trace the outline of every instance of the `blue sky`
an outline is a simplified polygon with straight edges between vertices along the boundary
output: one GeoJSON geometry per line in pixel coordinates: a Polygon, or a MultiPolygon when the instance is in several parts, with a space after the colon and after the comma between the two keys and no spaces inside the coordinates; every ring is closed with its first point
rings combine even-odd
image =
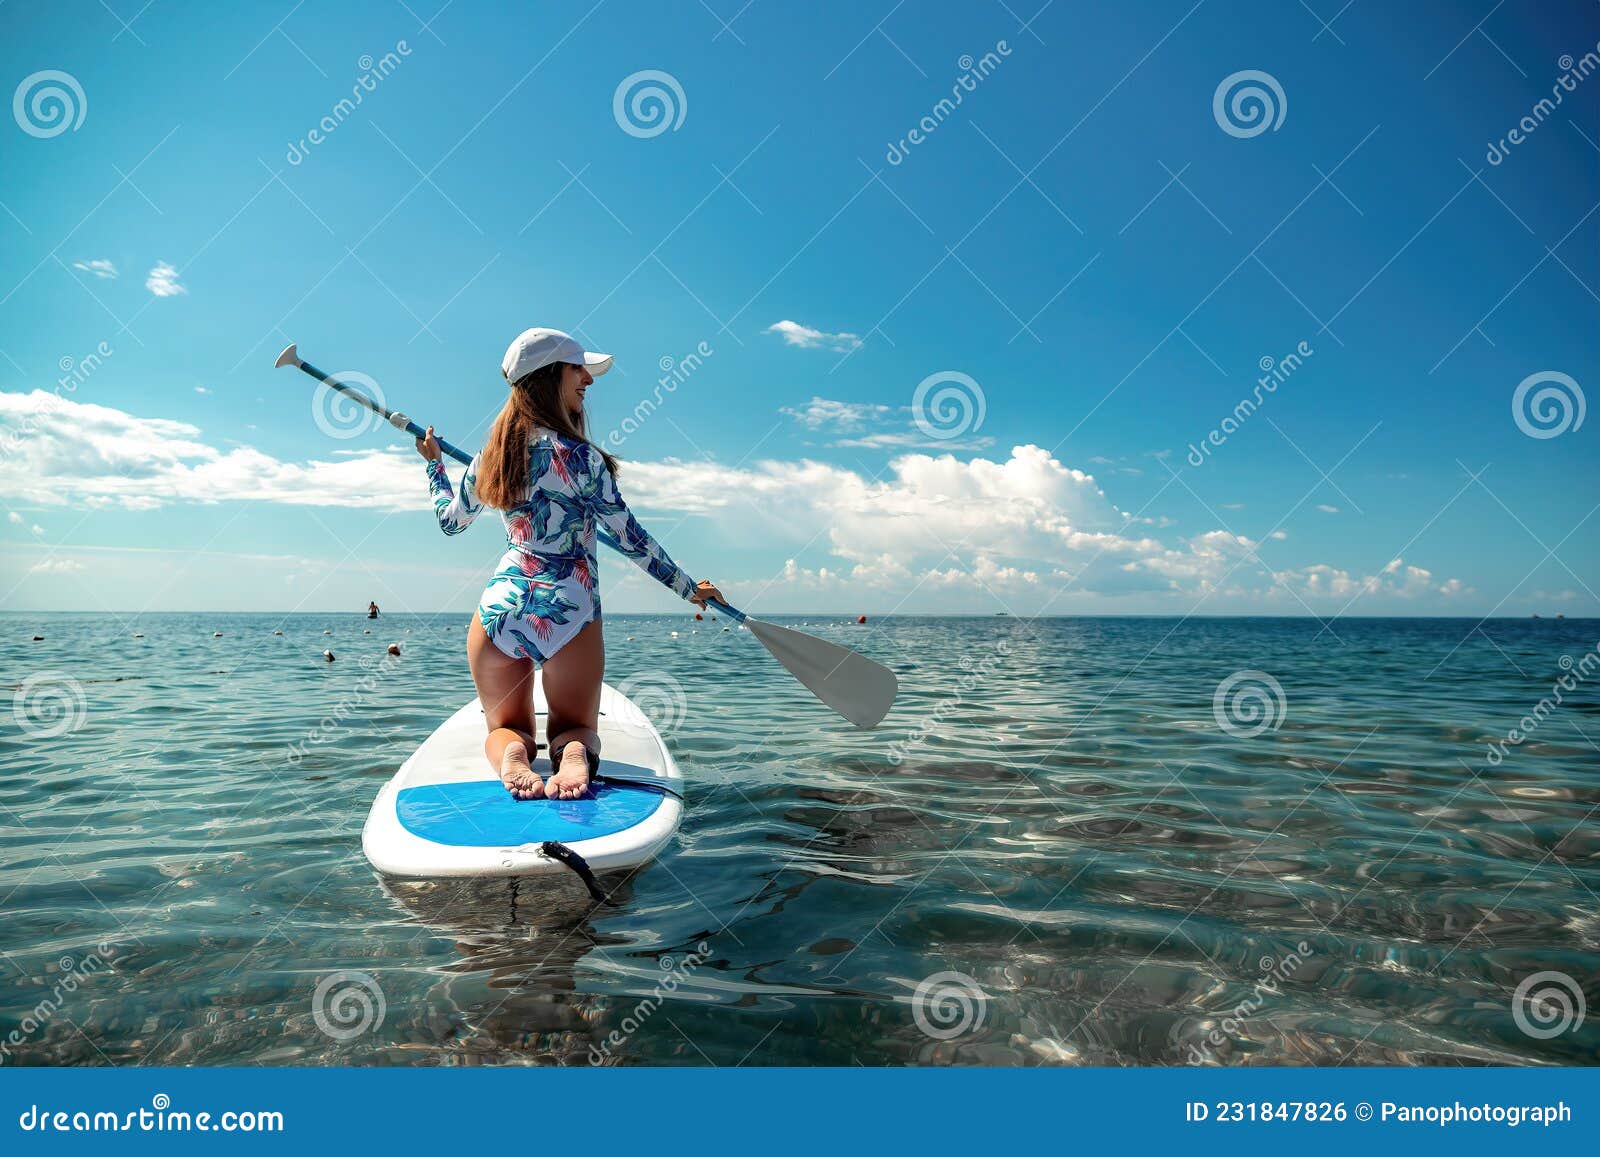
{"type": "MultiPolygon", "coordinates": [[[[823,612],[1599,614],[1596,419],[1576,422],[1599,367],[1600,79],[1584,78],[1492,165],[1486,154],[1600,42],[1600,9],[1590,2],[1377,3],[899,4],[488,5],[469,3],[12,3],[0,8],[0,61],[15,113],[0,130],[0,425],[7,440],[0,608],[93,610],[471,608],[502,541],[493,522],[448,541],[433,527],[420,460],[385,427],[332,438],[318,426],[310,380],[271,364],[288,340],[324,370],[362,373],[395,405],[474,447],[505,395],[497,364],[509,339],[530,324],[572,328],[618,363],[589,395],[595,436],[616,430],[656,388],[663,359],[710,351],[621,442],[623,492],[677,560],[754,610],[823,612]],[[1217,119],[1218,86],[1245,70],[1271,76],[1275,128],[1217,119]],[[1560,394],[1555,437],[1530,437],[1512,412],[1519,383],[1542,373],[1560,394]],[[664,72],[674,128],[628,117],[628,77],[664,72]],[[1273,361],[1305,348],[1299,364],[1231,428],[1223,425],[1273,361]],[[921,382],[952,391],[966,408],[914,410],[921,382]],[[66,91],[72,128],[28,100],[50,86],[66,91]]],[[[611,610],[669,609],[673,598],[613,558],[602,563],[611,610]]]]}

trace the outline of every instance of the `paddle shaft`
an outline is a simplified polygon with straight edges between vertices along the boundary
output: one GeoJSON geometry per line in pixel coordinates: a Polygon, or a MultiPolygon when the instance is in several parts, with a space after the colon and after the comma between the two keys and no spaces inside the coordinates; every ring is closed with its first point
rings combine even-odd
{"type": "MultiPolygon", "coordinates": [[[[391,411],[375,400],[360,391],[341,382],[305,361],[297,360],[294,364],[304,372],[326,385],[337,390],[383,418],[398,429],[403,430],[418,439],[426,437],[426,429],[419,426],[403,413],[391,411]]],[[[442,451],[463,465],[470,464],[472,457],[444,439],[434,435],[442,451]]]]}

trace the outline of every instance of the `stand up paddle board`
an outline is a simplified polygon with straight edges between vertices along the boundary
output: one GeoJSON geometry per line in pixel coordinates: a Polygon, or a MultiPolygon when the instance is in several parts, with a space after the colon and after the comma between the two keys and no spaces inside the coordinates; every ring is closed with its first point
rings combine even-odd
{"type": "MultiPolygon", "coordinates": [[[[487,727],[479,700],[469,702],[447,720],[404,763],[377,796],[363,829],[363,851],[374,867],[385,875],[420,878],[530,876],[578,871],[579,875],[635,868],[651,859],[672,839],[682,816],[682,776],[655,727],[628,698],[606,683],[602,690],[599,725],[603,753],[598,779],[583,799],[517,801],[508,793],[482,752],[487,727]]],[[[535,706],[539,734],[544,735],[547,710],[540,677],[535,680],[535,706]]],[[[543,775],[548,767],[547,753],[541,750],[534,766],[543,775]]]]}

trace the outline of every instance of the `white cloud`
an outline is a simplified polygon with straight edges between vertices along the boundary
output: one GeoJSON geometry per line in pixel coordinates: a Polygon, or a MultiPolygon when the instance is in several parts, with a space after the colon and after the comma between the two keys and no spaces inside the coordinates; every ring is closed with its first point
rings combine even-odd
{"type": "Polygon", "coordinates": [[[1322,512],[1332,514],[1339,513],[1339,507],[1327,504],[1318,504],[1316,509],[1322,512]]]}
{"type": "Polygon", "coordinates": [[[816,430],[824,429],[857,430],[870,421],[883,421],[895,411],[887,405],[868,403],[857,403],[826,399],[815,396],[801,407],[781,407],[779,412],[794,419],[807,429],[816,430]]]}
{"type": "Polygon", "coordinates": [[[28,574],[68,574],[80,572],[86,568],[74,559],[45,559],[32,565],[28,570],[28,574]]]}
{"type": "Polygon", "coordinates": [[[831,333],[806,326],[788,319],[784,319],[768,327],[764,332],[780,334],[787,344],[801,348],[820,348],[843,352],[849,352],[859,348],[863,342],[859,335],[847,332],[831,333]]]}
{"type": "Polygon", "coordinates": [[[202,385],[200,386],[195,386],[194,389],[197,394],[208,395],[214,392],[208,387],[202,385]]]}
{"type": "Polygon", "coordinates": [[[837,439],[831,445],[844,448],[887,450],[896,449],[926,449],[950,452],[960,450],[983,450],[993,446],[994,439],[985,435],[966,436],[948,439],[934,439],[914,430],[888,431],[837,439]]]}
{"type": "MultiPolygon", "coordinates": [[[[1001,459],[910,452],[896,456],[880,479],[829,462],[766,460],[733,467],[707,460],[626,463],[622,490],[648,526],[656,513],[715,516],[719,538],[795,556],[769,591],[775,599],[823,590],[844,597],[879,596],[888,606],[916,593],[908,609],[965,609],[1000,596],[996,609],[1117,609],[1123,597],[1186,611],[1211,598],[1257,604],[1287,598],[1283,583],[1306,599],[1336,600],[1334,610],[1359,593],[1416,599],[1468,593],[1471,589],[1395,558],[1376,575],[1361,577],[1324,562],[1270,574],[1258,558],[1259,542],[1219,529],[1166,541],[1138,531],[1093,475],[1067,465],[1039,446],[1023,444],[1001,459]]],[[[0,459],[0,485],[20,504],[150,510],[177,503],[241,501],[399,511],[426,509],[417,462],[407,447],[341,449],[305,462],[282,461],[250,446],[215,447],[189,422],[143,417],[38,391],[0,394],[0,436],[20,430],[16,451],[0,459]]]]}
{"type": "Polygon", "coordinates": [[[114,279],[118,278],[118,272],[113,262],[107,259],[92,259],[87,261],[77,261],[73,263],[73,268],[93,274],[97,279],[114,279]]]}
{"type": "Polygon", "coordinates": [[[157,297],[169,297],[188,293],[187,289],[178,282],[178,271],[171,265],[163,261],[158,261],[148,274],[145,287],[157,297]]]}
{"type": "Polygon", "coordinates": [[[1460,579],[1451,578],[1437,584],[1432,573],[1424,568],[1405,564],[1403,559],[1394,558],[1376,574],[1357,577],[1346,570],[1323,564],[1276,572],[1275,577],[1288,590],[1277,593],[1286,595],[1289,590],[1306,599],[1331,598],[1348,602],[1370,596],[1411,599],[1432,595],[1449,597],[1472,592],[1473,588],[1464,585],[1460,579]]]}
{"type": "Polygon", "coordinates": [[[24,524],[25,520],[20,513],[13,511],[8,513],[8,521],[13,524],[18,525],[24,524]]]}
{"type": "Polygon", "coordinates": [[[98,508],[154,509],[175,501],[259,500],[318,506],[364,506],[395,510],[414,507],[418,491],[408,452],[397,448],[334,451],[328,460],[293,463],[279,461],[251,447],[235,447],[224,452],[204,442],[199,427],[168,419],[139,417],[113,408],[74,401],[37,389],[30,394],[0,392],[0,428],[16,432],[16,450],[0,459],[0,485],[18,502],[46,506],[65,505],[70,499],[98,508]]]}

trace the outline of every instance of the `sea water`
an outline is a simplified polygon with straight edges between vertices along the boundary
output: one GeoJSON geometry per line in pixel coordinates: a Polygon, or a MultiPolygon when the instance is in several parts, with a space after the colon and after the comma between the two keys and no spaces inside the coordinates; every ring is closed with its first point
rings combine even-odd
{"type": "Polygon", "coordinates": [[[784,618],[781,622],[857,648],[896,670],[902,693],[879,729],[858,732],[815,701],[745,632],[685,615],[607,619],[608,676],[658,721],[687,778],[688,812],[674,844],[620,887],[616,908],[597,908],[567,881],[384,882],[362,858],[359,832],[373,797],[402,760],[473,692],[464,657],[465,615],[0,615],[0,833],[0,1062],[8,1064],[1532,1064],[1600,1061],[1600,621],[1023,618],[784,618]]]}

